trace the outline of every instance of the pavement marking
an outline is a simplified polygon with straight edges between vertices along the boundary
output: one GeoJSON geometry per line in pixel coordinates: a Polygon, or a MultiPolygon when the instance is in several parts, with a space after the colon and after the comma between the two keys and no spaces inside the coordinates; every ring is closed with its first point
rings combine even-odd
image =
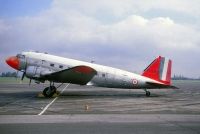
{"type": "MultiPolygon", "coordinates": [[[[42,115],[53,103],[57,100],[59,96],[58,96],[55,98],[47,105],[46,106],[38,115],[42,115]]],[[[63,88],[60,94],[62,94],[64,91],[70,84],[68,84],[64,87],[66,88],[63,88]]]]}

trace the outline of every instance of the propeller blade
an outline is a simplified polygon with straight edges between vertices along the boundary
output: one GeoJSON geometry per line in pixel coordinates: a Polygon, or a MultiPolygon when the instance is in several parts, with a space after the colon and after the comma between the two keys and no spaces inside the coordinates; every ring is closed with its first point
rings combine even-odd
{"type": "Polygon", "coordinates": [[[32,79],[30,79],[29,84],[30,87],[31,83],[32,79]]]}
{"type": "Polygon", "coordinates": [[[27,60],[25,63],[25,68],[23,72],[22,70],[23,74],[21,78],[21,80],[22,82],[24,78],[26,73],[27,65],[27,60]]]}
{"type": "Polygon", "coordinates": [[[25,72],[23,72],[23,74],[21,78],[21,81],[23,81],[25,74],[25,72]]]}

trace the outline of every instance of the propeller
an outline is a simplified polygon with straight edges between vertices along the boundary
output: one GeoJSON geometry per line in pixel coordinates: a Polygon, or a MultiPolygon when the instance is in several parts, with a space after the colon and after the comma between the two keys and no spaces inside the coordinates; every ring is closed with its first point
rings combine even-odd
{"type": "Polygon", "coordinates": [[[25,71],[24,70],[21,78],[20,83],[21,84],[23,80],[25,75],[25,71]]]}
{"type": "Polygon", "coordinates": [[[30,79],[29,84],[30,87],[31,83],[32,79],[30,79]]]}
{"type": "Polygon", "coordinates": [[[24,71],[21,78],[21,80],[22,82],[25,76],[26,72],[26,71],[24,71]]]}
{"type": "Polygon", "coordinates": [[[26,74],[27,66],[27,61],[26,59],[25,66],[24,70],[20,70],[23,72],[21,79],[22,82],[26,74]]]}

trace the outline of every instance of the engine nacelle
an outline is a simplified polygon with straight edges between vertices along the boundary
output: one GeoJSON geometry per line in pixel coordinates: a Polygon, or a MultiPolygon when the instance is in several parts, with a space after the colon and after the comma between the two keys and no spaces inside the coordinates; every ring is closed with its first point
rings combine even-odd
{"type": "Polygon", "coordinates": [[[28,66],[26,70],[26,76],[29,78],[38,78],[42,75],[49,74],[47,73],[52,73],[53,71],[47,68],[45,68],[38,66],[40,67],[36,66],[28,66]]]}

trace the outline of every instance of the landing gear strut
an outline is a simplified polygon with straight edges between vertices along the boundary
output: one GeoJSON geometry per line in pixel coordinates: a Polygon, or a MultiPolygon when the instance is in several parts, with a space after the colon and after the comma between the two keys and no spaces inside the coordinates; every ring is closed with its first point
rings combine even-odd
{"type": "Polygon", "coordinates": [[[146,96],[149,97],[151,93],[148,91],[146,90],[148,89],[144,89],[145,93],[146,91],[146,96]]]}
{"type": "Polygon", "coordinates": [[[50,81],[50,86],[45,88],[43,91],[43,95],[46,97],[51,97],[56,93],[57,89],[54,85],[54,82],[52,86],[50,81]]]}

